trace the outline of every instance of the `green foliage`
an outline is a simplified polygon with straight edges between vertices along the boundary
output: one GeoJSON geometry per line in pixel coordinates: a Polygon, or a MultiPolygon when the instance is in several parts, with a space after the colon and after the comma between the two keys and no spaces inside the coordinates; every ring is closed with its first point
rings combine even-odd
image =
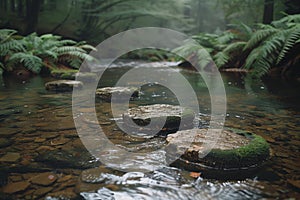
{"type": "Polygon", "coordinates": [[[13,30],[2,29],[0,32],[0,51],[1,63],[0,67],[5,71],[9,71],[16,67],[20,66],[20,65],[26,68],[30,71],[34,73],[40,73],[41,69],[44,67],[56,68],[59,65],[63,65],[67,67],[75,68],[79,68],[83,60],[93,60],[94,58],[87,54],[89,50],[96,50],[95,48],[89,45],[84,42],[78,42],[71,40],[64,39],[60,36],[49,34],[38,36],[35,32],[25,37],[19,37],[19,39],[14,39],[13,37],[17,32],[13,30]]]}
{"type": "Polygon", "coordinates": [[[0,29],[0,57],[1,57],[5,56],[14,52],[21,51],[23,50],[23,45],[18,41],[20,40],[16,40],[15,37],[14,37],[17,32],[17,31],[9,29],[0,29]]]}
{"type": "Polygon", "coordinates": [[[250,69],[253,75],[257,77],[261,77],[269,72],[272,67],[280,67],[280,65],[286,64],[286,68],[292,67],[287,63],[296,59],[299,54],[299,52],[289,57],[289,60],[284,60],[293,49],[297,48],[298,41],[300,37],[300,15],[290,15],[280,19],[282,20],[275,21],[270,25],[260,25],[261,30],[256,31],[248,42],[244,49],[249,51],[249,52],[243,68],[250,69]]]}
{"type": "Polygon", "coordinates": [[[174,26],[178,30],[183,30],[188,26],[188,22],[183,16],[183,3],[175,0],[162,0],[158,1],[140,0],[95,0],[91,1],[81,0],[79,2],[84,12],[81,12],[80,27],[76,34],[82,38],[95,40],[98,42],[110,36],[128,29],[144,26],[160,26],[173,28],[174,26]]]}
{"type": "MultiPolygon", "coordinates": [[[[272,22],[272,25],[257,24],[257,27],[255,31],[246,25],[242,24],[232,26],[235,28],[218,35],[201,33],[193,37],[200,45],[198,48],[202,48],[209,52],[216,65],[220,68],[224,68],[233,67],[240,68],[242,67],[250,71],[253,76],[261,77],[267,74],[271,68],[278,67],[283,68],[282,73],[294,67],[295,63],[299,62],[300,56],[299,50],[300,46],[300,15],[289,15],[279,20],[272,22]]],[[[192,54],[195,50],[195,44],[192,45],[188,43],[177,50],[184,51],[185,55],[192,54]]]]}

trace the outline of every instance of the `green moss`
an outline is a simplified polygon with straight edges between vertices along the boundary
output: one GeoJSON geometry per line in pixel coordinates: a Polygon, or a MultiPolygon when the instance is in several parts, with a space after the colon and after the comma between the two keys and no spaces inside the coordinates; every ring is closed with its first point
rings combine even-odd
{"type": "MultiPolygon", "coordinates": [[[[246,137],[251,137],[251,142],[247,145],[235,149],[227,150],[213,149],[207,156],[198,161],[207,164],[205,165],[211,166],[217,168],[240,168],[247,167],[260,164],[264,161],[268,159],[270,155],[269,148],[269,144],[261,137],[257,135],[248,133],[249,132],[244,132],[246,137]]],[[[238,134],[242,134],[239,131],[238,134]]]]}
{"type": "Polygon", "coordinates": [[[51,76],[58,79],[66,79],[71,80],[75,79],[75,74],[79,71],[77,70],[52,70],[51,72],[51,76]]]}

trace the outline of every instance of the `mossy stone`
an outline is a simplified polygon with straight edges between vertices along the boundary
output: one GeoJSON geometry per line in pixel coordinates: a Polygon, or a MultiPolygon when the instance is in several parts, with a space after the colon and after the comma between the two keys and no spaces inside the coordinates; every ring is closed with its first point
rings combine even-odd
{"type": "MultiPolygon", "coordinates": [[[[251,169],[256,169],[263,165],[270,157],[270,147],[268,143],[260,136],[249,132],[236,129],[225,129],[221,134],[225,133],[228,135],[225,137],[221,136],[221,140],[216,144],[220,144],[221,148],[218,147],[218,145],[215,147],[204,157],[199,156],[201,152],[199,150],[201,146],[198,148],[191,148],[191,144],[185,144],[186,149],[183,155],[179,159],[172,163],[172,166],[178,167],[193,171],[199,171],[203,173],[209,174],[213,176],[219,174],[219,172],[224,172],[229,174],[232,172],[239,172],[251,169]],[[238,144],[234,145],[235,139],[240,140],[238,144]],[[233,143],[230,145],[226,145],[226,143],[233,143]]],[[[183,139],[177,137],[183,136],[183,133],[176,133],[177,135],[170,135],[167,140],[172,148],[172,151],[177,150],[184,143],[175,142],[183,139]]],[[[205,132],[201,132],[202,135],[205,132]]]]}
{"type": "Polygon", "coordinates": [[[75,79],[75,76],[78,71],[79,70],[52,70],[51,72],[51,76],[58,79],[62,79],[73,80],[75,79]]]}

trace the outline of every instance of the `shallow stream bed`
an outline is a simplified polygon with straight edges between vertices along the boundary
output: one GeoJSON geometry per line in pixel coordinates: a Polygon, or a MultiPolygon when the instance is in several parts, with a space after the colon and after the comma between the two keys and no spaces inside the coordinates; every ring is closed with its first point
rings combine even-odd
{"type": "MultiPolygon", "coordinates": [[[[10,77],[0,79],[0,170],[0,199],[52,199],[64,197],[72,199],[174,199],[269,199],[300,198],[300,85],[277,81],[268,81],[264,82],[252,81],[240,74],[227,73],[222,75],[227,95],[227,112],[225,126],[254,132],[267,140],[270,144],[273,156],[269,163],[252,177],[241,180],[211,180],[200,177],[195,179],[189,172],[163,165],[160,169],[148,173],[134,172],[127,173],[106,167],[98,160],[92,157],[85,148],[77,134],[72,115],[72,93],[54,93],[45,90],[44,84],[54,79],[49,78],[35,77],[25,80],[20,80],[10,77]],[[85,172],[94,176],[84,177],[85,172]],[[97,167],[96,171],[86,171],[97,167]]],[[[140,138],[125,134],[117,126],[111,113],[110,103],[106,102],[96,101],[96,108],[99,124],[109,139],[115,144],[123,147],[131,151],[149,152],[160,148],[165,142],[163,138],[140,138]]],[[[191,84],[197,94],[200,111],[200,126],[205,128],[209,125],[210,113],[210,97],[204,82],[198,73],[157,64],[153,67],[157,72],[164,71],[172,77],[172,73],[182,73],[191,84]]],[[[170,90],[154,83],[150,83],[141,87],[141,95],[139,99],[131,102],[131,106],[161,103],[177,105],[178,101],[170,90]]],[[[100,86],[110,86],[132,67],[120,67],[116,66],[107,71],[100,82],[100,86]]],[[[146,157],[141,164],[141,168],[148,166],[154,161],[146,157]]]]}

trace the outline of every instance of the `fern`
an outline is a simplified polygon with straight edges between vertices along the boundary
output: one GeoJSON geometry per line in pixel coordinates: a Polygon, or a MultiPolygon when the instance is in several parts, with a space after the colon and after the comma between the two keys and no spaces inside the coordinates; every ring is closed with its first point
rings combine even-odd
{"type": "Polygon", "coordinates": [[[262,42],[269,37],[274,34],[278,32],[278,30],[272,27],[269,27],[271,28],[259,30],[253,34],[253,35],[249,41],[247,43],[243,50],[245,51],[246,50],[252,49],[260,45],[261,41],[262,42]]]}
{"type": "Polygon", "coordinates": [[[213,56],[214,61],[218,68],[222,67],[223,66],[227,63],[230,58],[229,55],[221,51],[222,52],[219,52],[213,56]]]}
{"type": "Polygon", "coordinates": [[[276,64],[278,64],[282,61],[285,56],[293,47],[297,43],[300,41],[300,27],[299,25],[294,28],[288,31],[287,30],[287,35],[284,46],[283,46],[281,51],[278,56],[278,58],[276,62],[276,64]]]}
{"type": "Polygon", "coordinates": [[[43,63],[42,59],[32,54],[20,52],[12,55],[9,59],[8,64],[11,65],[15,65],[19,63],[21,63],[29,70],[35,73],[39,73],[42,67],[43,67],[43,63]]]}

